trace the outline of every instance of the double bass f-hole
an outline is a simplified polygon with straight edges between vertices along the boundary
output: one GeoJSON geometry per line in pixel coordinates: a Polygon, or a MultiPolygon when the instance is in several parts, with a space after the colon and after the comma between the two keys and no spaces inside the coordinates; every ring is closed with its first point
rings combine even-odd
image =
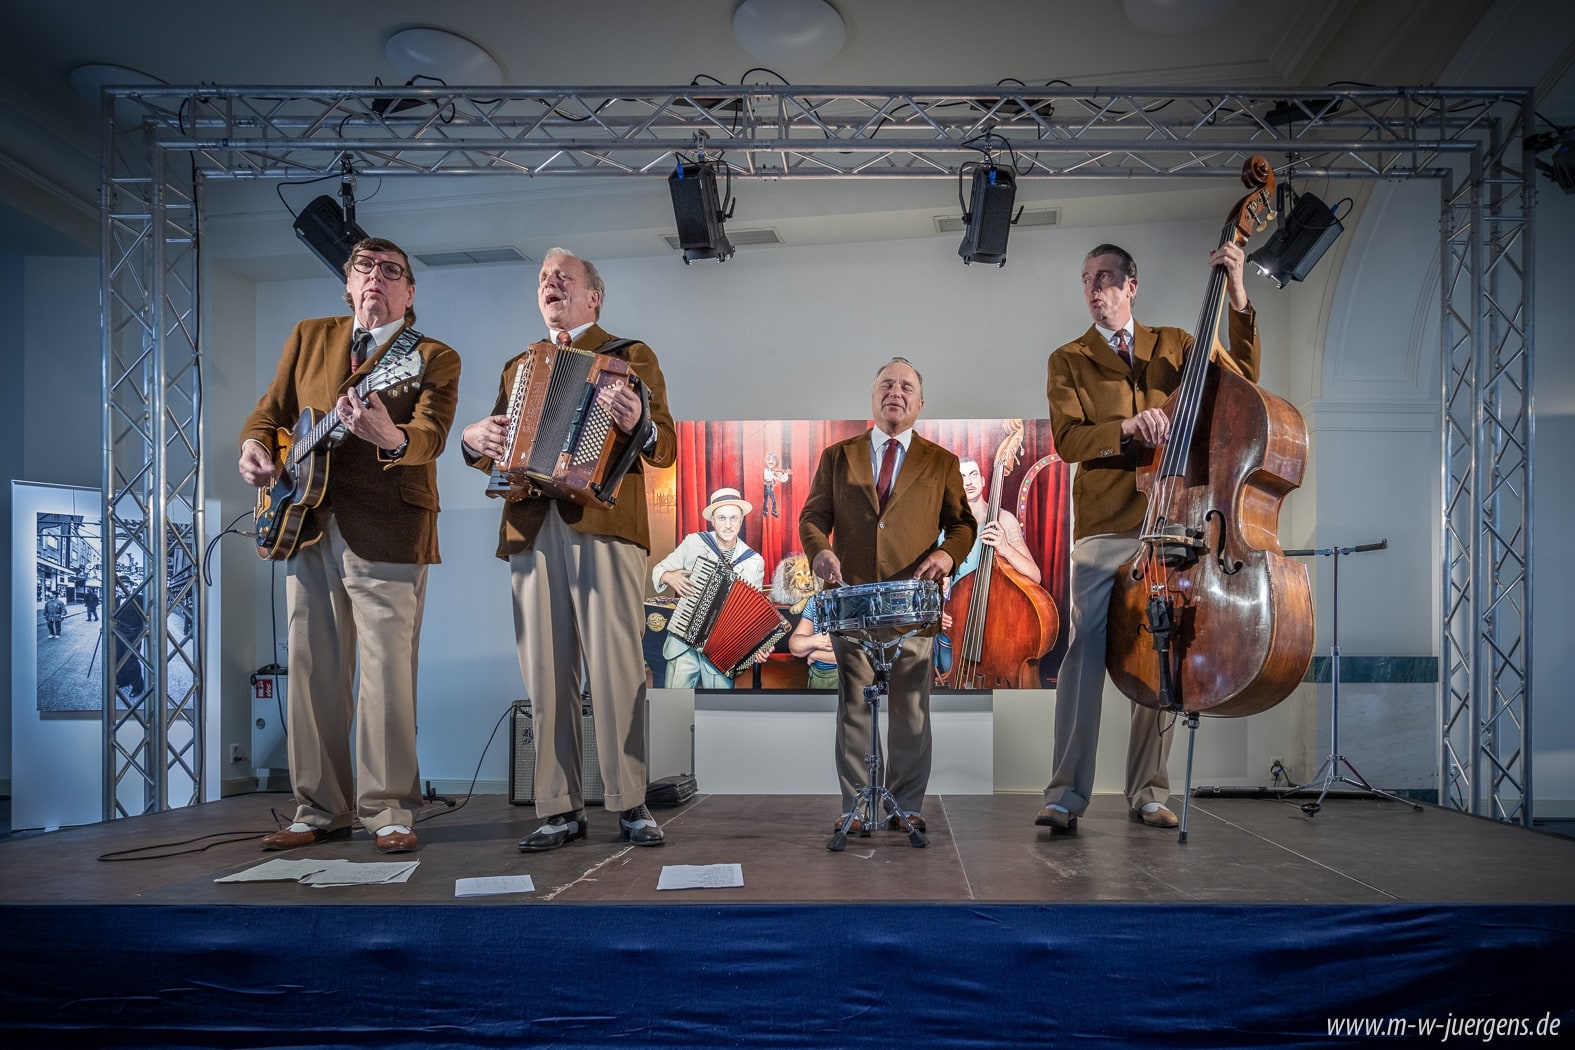
{"type": "Polygon", "coordinates": [[[1215,543],[1215,559],[1222,573],[1227,576],[1233,575],[1243,569],[1243,562],[1239,560],[1228,561],[1225,555],[1225,544],[1227,532],[1225,514],[1216,508],[1210,510],[1205,516],[1205,522],[1216,522],[1215,543]]]}

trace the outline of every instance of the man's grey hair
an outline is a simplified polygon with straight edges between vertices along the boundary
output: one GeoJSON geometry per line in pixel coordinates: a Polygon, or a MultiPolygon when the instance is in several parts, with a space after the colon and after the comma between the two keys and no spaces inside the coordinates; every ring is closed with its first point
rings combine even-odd
{"type": "Polygon", "coordinates": [[[574,258],[581,262],[589,285],[599,296],[599,304],[596,312],[599,318],[601,304],[605,304],[606,294],[604,281],[595,265],[567,248],[561,247],[553,247],[543,256],[543,264],[555,257],[567,257],[574,258]]]}
{"type": "Polygon", "coordinates": [[[877,381],[880,375],[888,368],[892,365],[900,363],[907,365],[912,368],[919,381],[920,390],[922,395],[923,380],[922,375],[913,363],[905,357],[898,356],[894,356],[877,370],[875,377],[877,381]]]}

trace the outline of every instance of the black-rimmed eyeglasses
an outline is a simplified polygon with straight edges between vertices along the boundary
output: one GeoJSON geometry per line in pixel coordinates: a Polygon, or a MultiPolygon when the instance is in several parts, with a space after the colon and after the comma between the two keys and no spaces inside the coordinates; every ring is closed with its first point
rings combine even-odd
{"type": "Polygon", "coordinates": [[[410,272],[407,267],[397,262],[386,260],[376,260],[363,254],[354,258],[351,263],[352,268],[359,273],[369,275],[376,269],[386,279],[392,281],[400,280],[408,276],[410,272]]]}

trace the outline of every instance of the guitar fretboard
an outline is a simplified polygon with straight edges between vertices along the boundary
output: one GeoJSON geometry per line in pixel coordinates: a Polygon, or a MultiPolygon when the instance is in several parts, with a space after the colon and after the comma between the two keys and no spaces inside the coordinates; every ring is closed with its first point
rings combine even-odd
{"type": "MultiPolygon", "coordinates": [[[[400,384],[414,378],[414,374],[402,374],[397,366],[385,372],[385,366],[396,366],[410,356],[409,351],[392,359],[387,353],[376,369],[352,388],[351,395],[364,401],[371,394],[400,384]]],[[[289,461],[292,466],[298,464],[308,455],[330,434],[342,424],[336,406],[326,412],[290,450],[289,461]]]]}

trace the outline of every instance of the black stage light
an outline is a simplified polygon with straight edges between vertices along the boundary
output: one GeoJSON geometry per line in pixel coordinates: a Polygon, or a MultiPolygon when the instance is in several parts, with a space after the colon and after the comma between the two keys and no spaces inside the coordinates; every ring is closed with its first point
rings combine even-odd
{"type": "Polygon", "coordinates": [[[351,216],[346,215],[339,202],[329,195],[321,195],[302,208],[294,221],[294,230],[303,243],[340,278],[344,277],[344,267],[355,244],[368,236],[351,216]]]}
{"type": "Polygon", "coordinates": [[[1536,167],[1555,182],[1565,194],[1575,194],[1575,133],[1568,129],[1563,129],[1557,134],[1550,133],[1529,138],[1526,144],[1537,151],[1552,148],[1552,152],[1547,160],[1537,158],[1534,162],[1536,167]]]}
{"type": "Polygon", "coordinates": [[[958,253],[966,265],[976,261],[1005,266],[1009,228],[1016,220],[1012,212],[1015,196],[1015,178],[1010,168],[980,165],[973,170],[970,203],[961,217],[966,227],[958,253]]]}
{"type": "Polygon", "coordinates": [[[1321,199],[1309,192],[1297,196],[1295,205],[1266,243],[1247,258],[1259,272],[1282,289],[1289,280],[1302,281],[1344,228],[1333,212],[1321,199]]]}
{"type": "Polygon", "coordinates": [[[732,217],[732,202],[724,212],[718,193],[715,169],[718,162],[696,163],[679,162],[668,179],[679,241],[686,265],[697,259],[716,259],[723,262],[734,253],[734,248],[724,232],[723,223],[732,217]]]}
{"type": "Polygon", "coordinates": [[[1575,194],[1575,147],[1569,142],[1564,142],[1554,151],[1545,167],[1539,164],[1555,181],[1565,194],[1575,194]]]}

